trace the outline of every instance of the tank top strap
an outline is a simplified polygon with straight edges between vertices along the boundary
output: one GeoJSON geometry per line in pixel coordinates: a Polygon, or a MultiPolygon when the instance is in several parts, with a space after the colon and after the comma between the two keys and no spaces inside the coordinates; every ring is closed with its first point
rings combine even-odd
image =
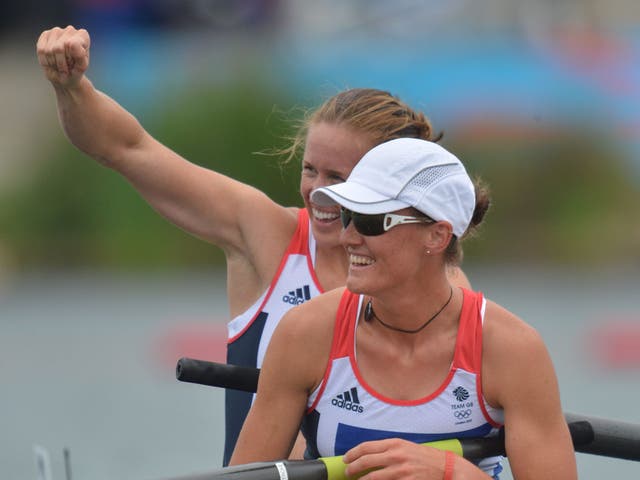
{"type": "Polygon", "coordinates": [[[309,397],[309,405],[307,411],[309,413],[314,410],[321,399],[330,377],[334,360],[340,358],[348,357],[352,354],[354,349],[355,329],[357,321],[358,308],[360,296],[352,293],[348,289],[344,288],[339,304],[336,316],[331,348],[329,358],[325,370],[322,381],[319,386],[309,397]]]}
{"type": "MultiPolygon", "coordinates": [[[[308,243],[309,221],[307,209],[301,208],[298,211],[298,219],[296,229],[279,264],[278,269],[271,282],[258,310],[261,311],[269,299],[273,290],[280,280],[284,268],[288,261],[289,255],[306,255],[309,259],[308,250],[308,243]]],[[[317,280],[312,269],[311,270],[316,285],[320,285],[317,280]]]]}
{"type": "Polygon", "coordinates": [[[303,208],[298,209],[297,222],[297,226],[286,251],[287,254],[299,254],[308,255],[309,251],[309,219],[307,210],[303,208]]]}
{"type": "Polygon", "coordinates": [[[475,292],[462,288],[463,296],[463,301],[459,324],[453,363],[453,368],[460,368],[473,373],[480,373],[481,369],[482,355],[482,326],[484,311],[484,297],[482,293],[475,292]]]}
{"type": "Polygon", "coordinates": [[[339,304],[334,331],[331,354],[331,359],[351,356],[353,353],[355,337],[355,330],[357,321],[360,296],[351,292],[345,288],[339,304]]]}

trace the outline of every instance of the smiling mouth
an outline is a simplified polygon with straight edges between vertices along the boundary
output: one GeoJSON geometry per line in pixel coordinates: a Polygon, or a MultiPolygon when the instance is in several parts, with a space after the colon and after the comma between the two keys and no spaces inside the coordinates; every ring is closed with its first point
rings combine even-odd
{"type": "Polygon", "coordinates": [[[322,221],[331,221],[335,220],[339,218],[339,212],[326,212],[318,210],[317,209],[312,207],[312,212],[315,219],[322,221]]]}
{"type": "Polygon", "coordinates": [[[376,262],[371,258],[358,255],[350,254],[349,257],[349,261],[350,265],[359,266],[371,265],[376,262]]]}

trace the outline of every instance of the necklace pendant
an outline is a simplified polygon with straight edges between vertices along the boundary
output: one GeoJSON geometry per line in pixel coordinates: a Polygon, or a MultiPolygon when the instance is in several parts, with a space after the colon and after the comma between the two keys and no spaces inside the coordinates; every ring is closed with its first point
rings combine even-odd
{"type": "Polygon", "coordinates": [[[365,322],[370,322],[374,316],[372,304],[371,300],[369,300],[365,306],[364,317],[365,322]]]}

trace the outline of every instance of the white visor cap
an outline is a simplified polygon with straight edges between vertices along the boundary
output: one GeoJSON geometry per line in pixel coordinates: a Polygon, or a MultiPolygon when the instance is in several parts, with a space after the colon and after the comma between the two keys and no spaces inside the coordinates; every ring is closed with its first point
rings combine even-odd
{"type": "Polygon", "coordinates": [[[337,204],[349,210],[365,214],[388,213],[409,207],[413,207],[436,221],[445,221],[451,224],[453,232],[459,239],[468,228],[475,208],[475,188],[464,167],[458,158],[439,145],[425,140],[410,138],[400,138],[383,143],[368,151],[356,165],[345,182],[331,186],[318,188],[311,193],[311,201],[319,206],[329,206],[337,204]]]}

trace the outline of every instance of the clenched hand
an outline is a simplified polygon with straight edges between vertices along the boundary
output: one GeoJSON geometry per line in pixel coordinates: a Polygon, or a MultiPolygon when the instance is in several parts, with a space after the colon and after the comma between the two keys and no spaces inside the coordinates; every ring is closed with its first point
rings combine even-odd
{"type": "Polygon", "coordinates": [[[44,31],[40,36],[37,43],[37,54],[39,63],[43,69],[46,77],[55,87],[71,88],[78,84],[82,78],[89,65],[90,36],[85,29],[76,29],[70,25],[63,29],[58,27],[44,31]]]}

